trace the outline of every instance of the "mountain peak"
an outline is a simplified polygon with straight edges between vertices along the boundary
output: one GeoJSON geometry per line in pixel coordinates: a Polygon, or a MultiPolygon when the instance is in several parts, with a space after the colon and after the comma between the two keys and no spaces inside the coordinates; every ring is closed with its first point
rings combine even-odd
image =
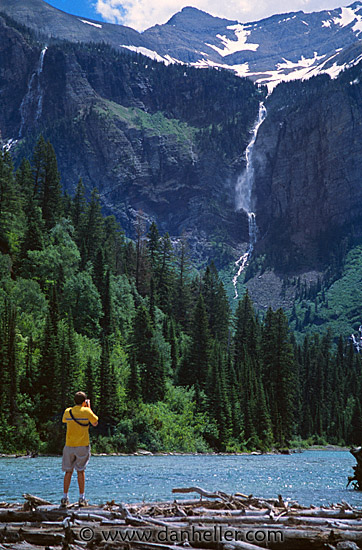
{"type": "Polygon", "coordinates": [[[172,16],[166,25],[170,25],[175,26],[183,30],[188,30],[193,31],[202,28],[218,27],[221,24],[234,24],[238,21],[217,17],[199,9],[191,6],[186,6],[179,12],[172,16]]]}
{"type": "Polygon", "coordinates": [[[347,6],[348,8],[357,9],[357,8],[362,7],[362,2],[358,0],[353,3],[347,6]]]}

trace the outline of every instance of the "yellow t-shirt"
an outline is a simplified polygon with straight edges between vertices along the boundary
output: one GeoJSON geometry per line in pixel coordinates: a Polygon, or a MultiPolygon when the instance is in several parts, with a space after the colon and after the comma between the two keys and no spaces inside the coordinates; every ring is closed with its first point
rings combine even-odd
{"type": "Polygon", "coordinates": [[[80,405],[75,405],[77,406],[67,408],[64,412],[62,421],[67,425],[66,441],[65,445],[73,447],[78,446],[89,446],[89,426],[81,426],[74,420],[72,418],[69,412],[71,408],[74,418],[86,425],[88,421],[95,424],[98,420],[98,417],[93,413],[89,407],[84,407],[80,405]]]}

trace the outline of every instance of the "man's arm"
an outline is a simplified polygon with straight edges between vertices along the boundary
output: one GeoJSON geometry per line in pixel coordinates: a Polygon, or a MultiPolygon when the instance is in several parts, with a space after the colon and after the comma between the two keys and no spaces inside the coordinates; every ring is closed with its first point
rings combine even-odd
{"type": "Polygon", "coordinates": [[[91,416],[89,420],[92,425],[92,426],[96,427],[98,424],[98,418],[93,412],[91,408],[90,401],[91,400],[86,400],[86,407],[90,409],[89,410],[91,416]]]}

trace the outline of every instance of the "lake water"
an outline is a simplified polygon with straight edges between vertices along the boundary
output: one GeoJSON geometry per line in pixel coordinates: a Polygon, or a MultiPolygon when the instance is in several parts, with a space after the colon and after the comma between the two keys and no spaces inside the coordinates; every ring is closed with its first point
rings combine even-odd
{"type": "MultiPolygon", "coordinates": [[[[101,503],[113,499],[117,502],[131,502],[163,500],[173,500],[173,498],[197,498],[197,494],[173,496],[171,488],[197,486],[210,490],[220,490],[231,493],[239,492],[264,497],[276,497],[280,493],[284,499],[295,500],[304,505],[326,505],[344,500],[355,506],[362,507],[362,493],[346,489],[347,477],[353,473],[354,458],[346,451],[307,451],[290,455],[232,456],[93,456],[86,471],[86,497],[93,503],[101,503]]],[[[57,503],[62,495],[62,486],[61,457],[40,457],[35,459],[25,458],[0,458],[0,501],[21,502],[23,492],[31,493],[57,503]]],[[[71,483],[70,498],[72,502],[78,499],[78,492],[75,473],[71,483]]]]}

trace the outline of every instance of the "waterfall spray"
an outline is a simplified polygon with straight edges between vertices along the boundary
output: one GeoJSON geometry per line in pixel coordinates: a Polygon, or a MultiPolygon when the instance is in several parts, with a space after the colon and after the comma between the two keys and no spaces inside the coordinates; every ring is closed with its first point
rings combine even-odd
{"type": "Polygon", "coordinates": [[[238,279],[245,268],[256,243],[257,235],[257,227],[255,214],[252,210],[252,191],[254,183],[253,151],[259,129],[265,119],[267,112],[263,102],[259,104],[259,111],[257,120],[251,132],[252,136],[251,140],[248,145],[245,152],[246,165],[245,169],[238,179],[236,186],[236,211],[243,210],[248,214],[248,224],[249,242],[247,250],[239,259],[235,264],[238,268],[238,272],[233,279],[233,283],[235,291],[235,299],[238,299],[237,284],[238,279]]]}
{"type": "Polygon", "coordinates": [[[47,49],[47,45],[42,49],[36,69],[32,74],[28,84],[27,91],[21,103],[20,110],[21,121],[18,138],[20,139],[23,135],[26,120],[29,116],[29,112],[34,108],[34,100],[37,98],[36,108],[34,116],[34,122],[38,121],[41,115],[43,102],[43,91],[41,86],[40,77],[43,69],[44,59],[47,49]]]}
{"type": "Polygon", "coordinates": [[[37,89],[38,93],[38,101],[36,114],[35,119],[36,123],[40,117],[42,112],[43,100],[43,89],[40,84],[40,76],[43,70],[44,59],[46,51],[47,51],[47,47],[44,47],[41,53],[37,71],[38,77],[37,89]]]}

